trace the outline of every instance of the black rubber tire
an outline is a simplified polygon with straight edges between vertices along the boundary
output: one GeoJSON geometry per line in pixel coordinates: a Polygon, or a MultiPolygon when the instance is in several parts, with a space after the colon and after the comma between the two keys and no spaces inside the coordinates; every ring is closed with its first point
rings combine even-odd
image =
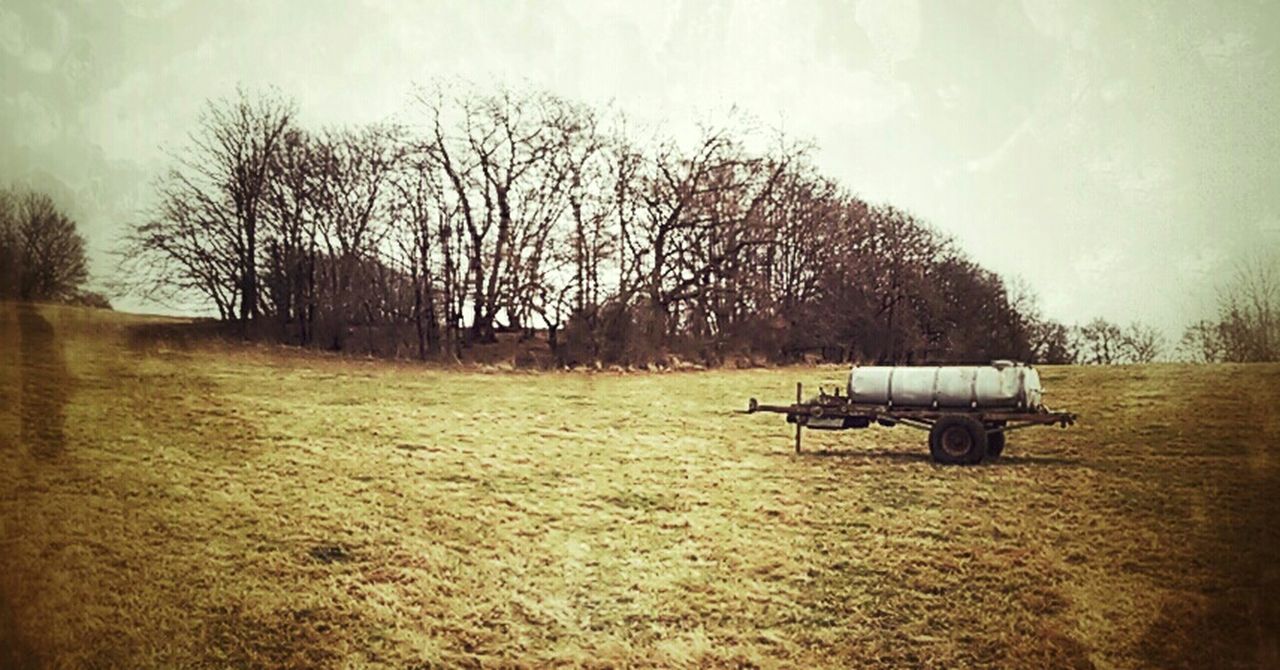
{"type": "Polygon", "coordinates": [[[988,442],[985,426],[974,417],[959,414],[943,416],[935,422],[930,432],[929,441],[930,453],[935,462],[943,464],[975,464],[981,462],[987,453],[988,442]]]}
{"type": "Polygon", "coordinates": [[[993,460],[999,458],[1006,444],[1006,436],[1003,430],[987,434],[987,439],[986,458],[993,460]]]}

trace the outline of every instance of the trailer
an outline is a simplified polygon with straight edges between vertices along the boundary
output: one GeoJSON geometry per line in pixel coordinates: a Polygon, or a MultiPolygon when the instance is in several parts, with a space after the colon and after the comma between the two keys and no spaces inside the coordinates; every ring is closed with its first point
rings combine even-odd
{"type": "Polygon", "coordinates": [[[750,397],[746,413],[766,412],[784,414],[787,422],[795,425],[795,451],[801,453],[801,429],[840,430],[901,425],[928,431],[928,447],[933,461],[945,464],[974,464],[1001,456],[1009,432],[1036,426],[1070,426],[1078,419],[1075,413],[1051,410],[1043,404],[1038,373],[1032,367],[1006,361],[995,361],[990,366],[853,367],[845,394],[838,386],[831,392],[819,388],[818,396],[804,401],[802,383],[796,383],[796,403],[785,405],[762,404],[750,397]],[[895,376],[899,382],[895,393],[895,376]]]}

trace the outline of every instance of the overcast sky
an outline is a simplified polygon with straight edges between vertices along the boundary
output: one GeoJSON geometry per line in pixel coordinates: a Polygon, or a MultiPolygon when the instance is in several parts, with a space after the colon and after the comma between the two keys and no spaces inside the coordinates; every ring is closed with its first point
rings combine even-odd
{"type": "MultiPolygon", "coordinates": [[[[1098,315],[1122,322],[1143,319],[1176,336],[1183,324],[1212,311],[1215,286],[1243,254],[1280,248],[1280,2],[1181,2],[1162,0],[919,2],[896,0],[479,2],[379,1],[353,2],[107,1],[0,0],[0,181],[46,189],[79,220],[89,241],[95,276],[104,279],[114,268],[109,252],[150,195],[150,181],[169,161],[163,149],[180,145],[206,98],[274,84],[297,100],[307,126],[373,121],[404,113],[411,85],[440,77],[528,83],[579,101],[615,104],[644,121],[677,126],[736,107],[816,144],[817,164],[863,198],[906,208],[954,236],[975,259],[1004,275],[1022,277],[1040,294],[1047,314],[1071,324],[1098,315]]],[[[133,301],[116,301],[121,308],[149,309],[133,301]]]]}

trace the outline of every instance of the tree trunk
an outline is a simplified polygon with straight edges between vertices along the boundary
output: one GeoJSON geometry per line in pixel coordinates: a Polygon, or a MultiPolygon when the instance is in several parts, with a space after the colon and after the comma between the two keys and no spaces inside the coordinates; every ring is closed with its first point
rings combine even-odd
{"type": "Polygon", "coordinates": [[[418,356],[420,360],[426,360],[426,335],[424,330],[423,315],[423,293],[421,284],[415,276],[414,281],[414,317],[416,328],[418,352],[418,356]]]}
{"type": "Polygon", "coordinates": [[[256,222],[249,219],[246,223],[246,249],[242,260],[243,268],[243,273],[241,304],[241,319],[245,321],[256,319],[258,315],[257,291],[256,254],[256,222]]]}

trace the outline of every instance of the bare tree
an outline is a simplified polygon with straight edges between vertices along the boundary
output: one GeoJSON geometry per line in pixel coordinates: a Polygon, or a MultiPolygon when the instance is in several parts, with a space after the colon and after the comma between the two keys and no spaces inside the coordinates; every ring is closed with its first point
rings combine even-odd
{"type": "Polygon", "coordinates": [[[1121,328],[1115,324],[1101,318],[1096,318],[1087,324],[1078,328],[1077,332],[1080,342],[1080,348],[1084,363],[1108,365],[1124,362],[1124,334],[1121,328]]]}
{"type": "MultiPolygon", "coordinates": [[[[565,282],[564,290],[556,291],[551,285],[553,279],[547,275],[540,291],[539,312],[547,326],[552,353],[563,359],[559,354],[558,328],[575,315],[582,323],[588,358],[597,359],[599,352],[599,313],[606,288],[603,271],[613,258],[617,231],[611,224],[630,185],[616,185],[611,159],[616,149],[610,144],[618,139],[601,132],[599,116],[589,109],[577,108],[560,128],[562,140],[553,160],[562,166],[565,174],[564,192],[567,199],[568,221],[560,246],[559,262],[570,269],[572,278],[565,282]],[[565,299],[566,294],[572,294],[571,301],[565,299]]],[[[626,174],[626,165],[616,167],[626,174]]]]}
{"type": "Polygon", "coordinates": [[[439,87],[432,91],[419,94],[418,100],[427,113],[427,134],[422,146],[444,173],[460,215],[461,228],[466,237],[467,280],[470,284],[471,336],[474,341],[493,341],[495,332],[494,321],[504,309],[510,324],[514,326],[520,315],[511,313],[526,287],[521,275],[540,262],[541,247],[557,215],[554,199],[559,196],[555,181],[564,177],[550,160],[560,138],[555,131],[565,104],[552,96],[504,89],[489,95],[452,94],[439,87]],[[445,123],[450,117],[461,126],[461,132],[450,132],[445,123]]]}
{"type": "Polygon", "coordinates": [[[695,338],[716,329],[713,300],[726,276],[736,273],[749,247],[769,244],[772,236],[760,229],[763,208],[793,155],[772,158],[752,156],[733,137],[729,126],[706,126],[691,149],[686,150],[669,140],[659,145],[652,157],[645,161],[639,174],[642,186],[640,215],[624,239],[629,265],[638,272],[637,288],[643,292],[650,315],[647,337],[656,342],[672,335],[681,325],[681,307],[691,310],[683,319],[693,326],[695,338]]]}
{"type": "Polygon", "coordinates": [[[1259,362],[1280,360],[1280,269],[1280,258],[1273,253],[1261,253],[1252,256],[1237,264],[1232,277],[1218,288],[1218,318],[1197,321],[1186,328],[1178,345],[1180,355],[1197,362],[1259,362]]]}
{"type": "Polygon", "coordinates": [[[280,322],[283,334],[288,338],[291,323],[296,327],[298,344],[310,344],[317,306],[316,275],[318,256],[317,233],[317,179],[313,174],[316,158],[316,147],[313,138],[301,128],[289,128],[272,158],[264,204],[264,224],[266,241],[267,297],[270,311],[280,322]]]}
{"type": "Polygon", "coordinates": [[[158,182],[159,202],[149,219],[130,233],[126,255],[126,273],[140,273],[142,281],[132,283],[146,294],[178,295],[192,293],[214,303],[223,318],[237,317],[245,322],[260,315],[258,267],[260,254],[260,222],[274,156],[292,121],[295,105],[272,90],[254,97],[239,89],[235,98],[210,102],[200,117],[198,129],[191,134],[187,151],[175,155],[175,166],[158,182]]]}
{"type": "Polygon", "coordinates": [[[436,248],[440,241],[437,227],[444,227],[447,214],[443,211],[444,203],[442,178],[434,163],[422,156],[408,156],[393,182],[396,190],[391,216],[395,224],[396,247],[413,287],[413,317],[419,358],[425,360],[428,356],[439,352],[441,344],[441,333],[437,310],[437,257],[436,248]]]}
{"type": "Polygon", "coordinates": [[[191,172],[189,184],[207,189],[205,196],[222,200],[221,205],[227,208],[226,221],[231,224],[240,280],[239,315],[242,320],[257,318],[259,312],[258,259],[258,234],[259,212],[266,189],[269,167],[279,142],[294,115],[293,103],[274,93],[261,95],[254,99],[240,89],[235,100],[211,104],[202,119],[203,132],[191,138],[202,160],[186,163],[191,172]]]}
{"type": "Polygon", "coordinates": [[[0,282],[0,295],[28,301],[59,301],[71,299],[88,277],[84,238],[77,232],[76,223],[59,210],[51,198],[43,193],[2,191],[0,195],[0,282]]]}
{"type": "MultiPolygon", "coordinates": [[[[857,271],[874,301],[873,311],[882,335],[877,358],[894,363],[910,361],[914,350],[947,333],[945,324],[919,324],[916,320],[925,297],[924,291],[930,284],[928,273],[931,261],[951,257],[952,273],[970,276],[977,270],[974,264],[950,252],[950,241],[938,235],[914,216],[892,207],[869,207],[861,223],[861,239],[854,244],[855,262],[862,267],[857,271]]],[[[964,301],[967,297],[958,294],[952,300],[964,301]]]]}
{"type": "Polygon", "coordinates": [[[811,165],[804,163],[786,172],[774,192],[772,206],[769,212],[774,239],[762,264],[767,289],[781,312],[786,313],[819,297],[824,268],[831,265],[836,246],[831,239],[831,223],[841,218],[845,198],[835,183],[820,176],[811,165]]]}
{"type": "Polygon", "coordinates": [[[193,188],[181,172],[174,168],[157,181],[158,202],[145,221],[135,226],[127,235],[119,274],[123,289],[149,299],[161,301],[194,299],[212,305],[223,320],[236,318],[241,267],[239,251],[230,233],[233,229],[224,217],[225,211],[215,200],[204,198],[199,190],[193,188]]]}
{"type": "Polygon", "coordinates": [[[1134,322],[1125,329],[1121,341],[1124,359],[1129,362],[1143,364],[1153,362],[1164,352],[1164,339],[1162,334],[1155,328],[1145,324],[1134,322]]]}
{"type": "Polygon", "coordinates": [[[6,189],[0,189],[0,299],[14,299],[18,297],[20,281],[21,244],[18,235],[17,223],[18,219],[16,194],[6,189]]]}
{"type": "Polygon", "coordinates": [[[1219,291],[1219,329],[1224,347],[1225,360],[1240,362],[1280,361],[1280,269],[1280,258],[1272,254],[1255,256],[1237,265],[1232,281],[1219,291]]]}
{"type": "Polygon", "coordinates": [[[702,242],[689,245],[679,257],[686,280],[676,286],[688,285],[688,297],[675,294],[687,304],[684,329],[694,337],[704,340],[720,357],[742,330],[752,330],[759,310],[767,301],[763,282],[756,271],[775,239],[771,226],[777,219],[770,215],[775,203],[775,193],[789,172],[791,164],[800,159],[802,149],[781,144],[777,151],[761,156],[745,156],[719,172],[715,179],[723,188],[710,190],[697,208],[707,212],[706,223],[696,234],[702,242]]]}
{"type": "Polygon", "coordinates": [[[1030,332],[1031,358],[1033,362],[1053,364],[1072,364],[1076,362],[1080,354],[1072,342],[1070,329],[1060,323],[1045,319],[1039,319],[1032,324],[1030,332]]]}
{"type": "Polygon", "coordinates": [[[1214,363],[1224,360],[1225,352],[1225,346],[1220,323],[1205,319],[1191,324],[1185,329],[1178,346],[1178,350],[1181,355],[1192,362],[1205,363],[1214,363]]]}
{"type": "Polygon", "coordinates": [[[357,130],[337,130],[326,132],[317,142],[315,160],[312,167],[316,178],[315,195],[318,223],[318,238],[327,263],[323,273],[327,295],[326,343],[336,349],[343,349],[350,326],[362,322],[368,334],[379,317],[374,312],[385,308],[385,296],[378,293],[387,287],[381,248],[391,231],[387,209],[395,193],[393,180],[404,157],[404,148],[397,126],[373,125],[357,130]]]}

